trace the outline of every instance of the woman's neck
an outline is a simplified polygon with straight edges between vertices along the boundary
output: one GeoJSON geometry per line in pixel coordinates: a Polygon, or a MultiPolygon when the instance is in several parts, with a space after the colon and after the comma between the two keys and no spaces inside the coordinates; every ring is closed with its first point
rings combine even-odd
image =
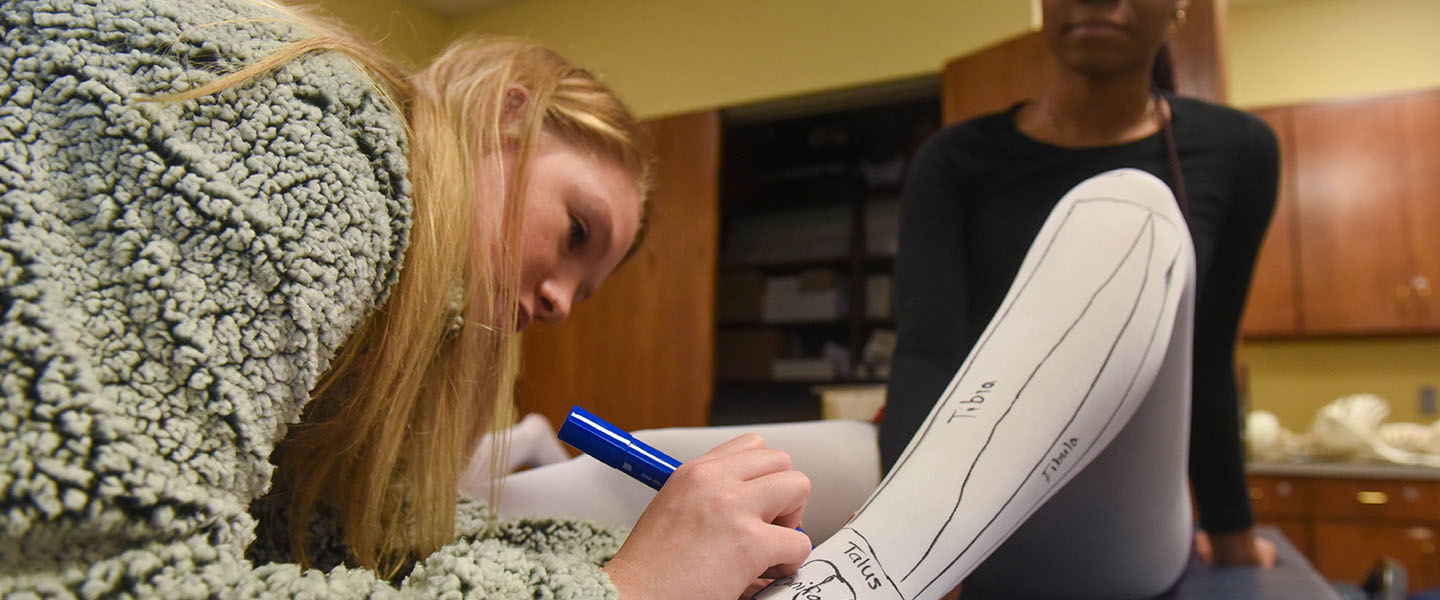
{"type": "Polygon", "coordinates": [[[1151,90],[1151,81],[1147,73],[1096,79],[1069,72],[1058,73],[1038,99],[1023,106],[1017,118],[1017,126],[1025,135],[1044,142],[1064,147],[1086,147],[1116,145],[1133,141],[1152,135],[1159,130],[1166,106],[1151,90]]]}

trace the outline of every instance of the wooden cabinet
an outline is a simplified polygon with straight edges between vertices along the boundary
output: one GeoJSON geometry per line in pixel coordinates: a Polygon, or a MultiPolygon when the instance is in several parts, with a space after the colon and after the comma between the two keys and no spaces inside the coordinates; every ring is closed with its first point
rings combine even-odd
{"type": "Polygon", "coordinates": [[[1055,69],[1054,58],[1040,32],[1032,32],[1005,41],[975,53],[957,58],[947,63],[943,71],[943,111],[945,124],[955,124],[977,116],[1007,109],[1018,101],[1038,97],[1050,73],[1055,69]]]}
{"type": "Polygon", "coordinates": [[[1330,579],[1351,582],[1360,582],[1379,559],[1386,556],[1406,566],[1412,591],[1440,587],[1440,555],[1436,555],[1440,532],[1440,480],[1406,478],[1403,474],[1392,477],[1344,477],[1312,474],[1302,475],[1266,474],[1250,476],[1252,505],[1258,523],[1277,526],[1307,556],[1321,574],[1330,579]]]}
{"type": "Polygon", "coordinates": [[[1316,545],[1316,552],[1311,561],[1318,571],[1330,579],[1355,582],[1362,581],[1375,564],[1368,557],[1387,556],[1405,565],[1410,582],[1409,591],[1432,589],[1440,582],[1440,562],[1436,555],[1437,529],[1434,525],[1415,525],[1363,524],[1324,521],[1316,524],[1316,539],[1325,541],[1316,545]]]}
{"type": "Polygon", "coordinates": [[[1403,177],[1408,195],[1406,210],[1407,221],[1403,233],[1410,245],[1414,273],[1409,282],[1413,290],[1416,322],[1420,328],[1430,331],[1440,331],[1440,299],[1435,292],[1435,287],[1440,286],[1440,89],[1411,95],[1398,99],[1402,122],[1407,124],[1401,137],[1403,177]]]}
{"type": "Polygon", "coordinates": [[[1246,336],[1428,333],[1440,330],[1440,305],[1433,291],[1440,274],[1440,90],[1361,100],[1280,107],[1255,112],[1275,129],[1282,151],[1282,188],[1276,215],[1261,254],[1242,331],[1246,336]]]}
{"type": "Polygon", "coordinates": [[[1254,269],[1249,296],[1241,325],[1242,335],[1251,336],[1293,335],[1300,331],[1299,294],[1299,275],[1297,261],[1296,202],[1293,161],[1295,156],[1292,111],[1286,108],[1260,110],[1254,113],[1268,124],[1276,134],[1280,152],[1281,170],[1276,205],[1268,231],[1259,251],[1254,269]]]}
{"type": "Polygon", "coordinates": [[[719,114],[712,111],[666,118],[648,123],[658,163],[647,238],[635,254],[612,274],[592,299],[578,306],[563,325],[536,324],[526,331],[518,404],[520,411],[543,413],[558,427],[572,405],[579,404],[627,429],[707,425],[713,378],[715,275],[718,229],[719,114]]]}
{"type": "Polygon", "coordinates": [[[1250,479],[1251,507],[1258,519],[1263,519],[1264,523],[1280,529],[1296,548],[1308,556],[1313,556],[1313,529],[1310,516],[1312,511],[1311,498],[1305,483],[1281,478],[1255,476],[1250,479]]]}
{"type": "Polygon", "coordinates": [[[1311,333],[1404,332],[1423,330],[1427,324],[1425,305],[1433,301],[1429,283],[1437,274],[1421,272],[1420,260],[1428,252],[1432,269],[1440,248],[1434,237],[1440,229],[1433,207],[1437,197],[1420,197],[1424,188],[1439,189],[1440,173],[1432,163],[1427,174],[1408,167],[1427,161],[1435,163],[1437,158],[1411,156],[1415,151],[1433,153],[1440,134],[1440,121],[1431,114],[1426,132],[1424,114],[1440,111],[1440,91],[1360,101],[1299,106],[1294,109],[1296,192],[1299,196],[1301,291],[1304,330],[1311,333]],[[1429,222],[1416,222],[1424,211],[1432,217],[1429,222]]]}

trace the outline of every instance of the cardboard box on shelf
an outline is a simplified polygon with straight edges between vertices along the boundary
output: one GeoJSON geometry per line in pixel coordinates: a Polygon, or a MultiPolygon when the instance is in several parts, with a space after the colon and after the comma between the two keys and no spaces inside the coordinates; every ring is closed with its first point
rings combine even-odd
{"type": "Polygon", "coordinates": [[[793,276],[770,277],[766,282],[762,312],[764,321],[775,322],[821,321],[838,319],[848,308],[846,291],[841,278],[833,269],[810,269],[793,276]]]}
{"type": "Polygon", "coordinates": [[[772,362],[771,373],[774,380],[789,381],[822,381],[836,379],[839,374],[833,361],[826,357],[808,357],[804,358],[782,358],[776,359],[772,362]]]}
{"type": "Polygon", "coordinates": [[[841,277],[834,269],[807,269],[800,272],[797,276],[797,283],[796,288],[800,293],[813,292],[824,292],[838,289],[841,277]]]}
{"type": "Polygon", "coordinates": [[[900,214],[900,200],[882,200],[866,204],[866,252],[868,256],[896,256],[898,249],[900,214]]]}
{"type": "Polygon", "coordinates": [[[721,322],[757,322],[762,319],[766,284],[766,275],[762,270],[746,270],[722,270],[717,280],[717,319],[721,322]]]}
{"type": "Polygon", "coordinates": [[[718,331],[716,335],[716,358],[715,371],[717,380],[726,381],[760,381],[772,379],[772,363],[786,354],[788,338],[781,330],[767,328],[748,329],[718,331]]]}
{"type": "Polygon", "coordinates": [[[886,319],[892,316],[892,297],[893,277],[889,275],[869,275],[866,279],[865,297],[866,305],[866,317],[874,319],[886,319]]]}
{"type": "Polygon", "coordinates": [[[812,209],[792,210],[738,217],[727,224],[721,259],[722,264],[769,264],[813,260],[825,260],[846,256],[849,250],[851,219],[848,205],[812,209]]]}
{"type": "Polygon", "coordinates": [[[815,386],[814,391],[821,399],[822,419],[850,419],[873,422],[885,403],[886,389],[885,384],[869,384],[867,385],[823,385],[815,386]]]}

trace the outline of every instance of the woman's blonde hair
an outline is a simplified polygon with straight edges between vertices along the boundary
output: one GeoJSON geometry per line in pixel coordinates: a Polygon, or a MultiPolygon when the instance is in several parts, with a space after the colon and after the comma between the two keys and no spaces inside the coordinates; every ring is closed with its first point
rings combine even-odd
{"type": "MultiPolygon", "coordinates": [[[[473,38],[454,43],[421,71],[409,75],[396,63],[325,22],[286,11],[315,35],[184,96],[198,96],[237,84],[311,51],[340,51],[363,66],[404,119],[409,138],[408,159],[413,198],[413,225],[400,274],[386,301],[345,344],[315,390],[303,417],[278,448],[276,487],[288,493],[290,546],[302,564],[307,564],[307,526],[318,510],[339,521],[351,560],[389,577],[452,540],[459,477],[478,440],[493,426],[510,424],[519,352],[515,326],[520,289],[519,245],[528,162],[543,133],[623,165],[648,199],[650,162],[638,125],[627,107],[597,77],[537,44],[510,38],[473,38]],[[512,161],[513,179],[506,179],[506,160],[512,161]]],[[[497,436],[496,460],[503,456],[503,434],[497,436]]]]}

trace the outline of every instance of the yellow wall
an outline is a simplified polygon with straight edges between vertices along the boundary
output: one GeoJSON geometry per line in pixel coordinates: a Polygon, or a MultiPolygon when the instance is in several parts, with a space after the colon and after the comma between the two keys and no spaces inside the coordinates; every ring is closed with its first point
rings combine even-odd
{"type": "MultiPolygon", "coordinates": [[[[934,73],[946,59],[1033,28],[1039,15],[1034,2],[981,0],[864,2],[732,0],[723,3],[706,0],[510,0],[459,18],[443,17],[408,0],[318,0],[320,6],[411,61],[421,63],[457,34],[476,31],[534,37],[604,75],[644,117],[739,104],[934,73]]],[[[1227,46],[1231,102],[1242,107],[1266,106],[1440,86],[1440,37],[1431,30],[1440,20],[1440,2],[1429,0],[1254,0],[1231,2],[1227,46]]]]}
{"type": "Polygon", "coordinates": [[[1284,426],[1295,431],[1308,431],[1317,409],[1340,396],[1357,393],[1374,393],[1388,400],[1392,408],[1390,421],[1413,421],[1427,424],[1438,419],[1440,415],[1419,413],[1419,387],[1440,387],[1440,337],[1376,339],[1248,342],[1241,350],[1241,361],[1249,366],[1251,408],[1268,410],[1277,414],[1284,426]]]}
{"type": "Polygon", "coordinates": [[[1013,0],[892,0],[884,2],[839,2],[832,0],[518,0],[499,4],[463,20],[463,30],[522,35],[544,41],[573,60],[601,73],[640,115],[647,117],[734,105],[939,72],[942,61],[1030,28],[1032,3],[1013,0]]]}
{"type": "Polygon", "coordinates": [[[456,31],[452,24],[441,18],[437,13],[406,0],[311,0],[311,4],[319,6],[324,12],[345,22],[354,32],[376,42],[395,56],[416,65],[422,64],[442,48],[454,35],[456,31]]]}
{"type": "Polygon", "coordinates": [[[1229,13],[1228,66],[1230,101],[1240,107],[1257,107],[1436,87],[1440,87],[1440,35],[1435,31],[1440,22],[1440,0],[1272,0],[1261,2],[1232,3],[1229,13]]]}
{"type": "MultiPolygon", "coordinates": [[[[723,3],[704,0],[511,0],[460,18],[443,17],[408,0],[318,0],[318,5],[412,62],[421,63],[459,33],[476,31],[522,35],[545,41],[575,60],[602,73],[645,117],[711,108],[934,73],[946,59],[1032,28],[1039,16],[1033,2],[980,0],[866,2],[731,0],[723,3]]],[[[1440,20],[1440,2],[1429,0],[1235,0],[1229,8],[1227,50],[1231,102],[1244,108],[1440,87],[1440,38],[1432,29],[1440,20]]]]}

